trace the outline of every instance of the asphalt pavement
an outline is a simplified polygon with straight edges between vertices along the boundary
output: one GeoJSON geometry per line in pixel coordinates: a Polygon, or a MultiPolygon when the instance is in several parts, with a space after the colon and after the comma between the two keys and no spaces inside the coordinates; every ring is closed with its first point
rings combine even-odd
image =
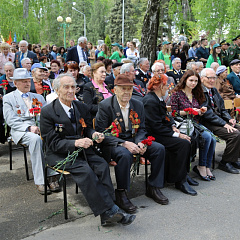
{"type": "MultiPolygon", "coordinates": [[[[240,193],[239,189],[240,183],[240,175],[226,173],[216,168],[213,173],[217,177],[216,181],[206,182],[199,179],[195,173],[191,172],[191,176],[201,184],[193,188],[198,192],[198,196],[189,196],[175,189],[173,185],[167,185],[162,191],[169,199],[169,205],[159,205],[144,195],[145,190],[144,179],[144,167],[140,166],[140,174],[136,177],[131,185],[131,189],[129,194],[132,201],[138,207],[137,216],[134,222],[128,226],[123,226],[118,224],[108,227],[100,227],[100,217],[94,217],[84,198],[81,193],[75,195],[75,185],[71,178],[67,178],[67,189],[69,208],[69,219],[65,221],[63,211],[63,197],[62,192],[51,194],[48,199],[48,203],[44,203],[43,196],[37,193],[32,177],[31,166],[29,166],[30,174],[30,181],[26,180],[23,156],[22,151],[15,151],[13,157],[13,170],[9,171],[9,156],[7,144],[0,146],[0,240],[14,239],[40,240],[45,239],[49,240],[62,239],[105,239],[139,239],[194,240],[202,239],[206,240],[217,239],[217,240],[240,239],[239,217],[240,213],[239,206],[240,193]]],[[[221,161],[221,155],[225,146],[225,143],[218,143],[216,150],[216,162],[221,161]]],[[[111,173],[114,185],[115,181],[113,168],[111,168],[111,173]]],[[[197,159],[192,165],[192,167],[197,163],[197,159]]]]}

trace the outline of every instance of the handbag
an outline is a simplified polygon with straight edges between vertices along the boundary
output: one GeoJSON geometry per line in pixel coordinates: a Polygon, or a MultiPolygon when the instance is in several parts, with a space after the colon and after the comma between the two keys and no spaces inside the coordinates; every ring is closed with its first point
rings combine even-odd
{"type": "Polygon", "coordinates": [[[194,131],[194,126],[191,119],[184,119],[180,117],[175,117],[174,119],[177,129],[179,129],[179,130],[182,134],[186,134],[187,135],[192,136],[192,135],[194,131]],[[189,135],[188,132],[188,128],[189,130],[189,135]]]}

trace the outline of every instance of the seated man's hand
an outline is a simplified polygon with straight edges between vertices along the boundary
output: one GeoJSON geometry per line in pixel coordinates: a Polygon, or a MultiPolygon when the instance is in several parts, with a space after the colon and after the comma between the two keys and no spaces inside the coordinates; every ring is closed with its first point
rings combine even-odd
{"type": "Polygon", "coordinates": [[[135,143],[127,141],[126,141],[121,145],[124,147],[129,150],[132,154],[136,154],[140,153],[140,149],[139,149],[138,145],[135,144],[135,143]]]}
{"type": "Polygon", "coordinates": [[[230,118],[229,123],[231,123],[233,127],[235,126],[236,122],[236,120],[235,119],[231,119],[230,118]]]}
{"type": "Polygon", "coordinates": [[[95,139],[96,137],[96,140],[94,140],[98,143],[101,143],[105,137],[105,135],[101,133],[97,132],[95,132],[92,134],[92,138],[95,139]]]}
{"type": "Polygon", "coordinates": [[[188,136],[184,134],[180,133],[179,136],[179,138],[187,140],[190,142],[191,142],[191,138],[188,136]]]}
{"type": "Polygon", "coordinates": [[[227,129],[228,133],[230,133],[236,131],[237,131],[237,129],[233,127],[228,124],[226,124],[223,126],[227,129]]]}
{"type": "Polygon", "coordinates": [[[35,126],[30,126],[28,129],[30,130],[28,131],[36,134],[40,134],[40,131],[39,127],[35,126]]]}
{"type": "Polygon", "coordinates": [[[180,130],[178,129],[174,126],[172,126],[172,130],[175,132],[180,133],[180,130]]]}
{"type": "Polygon", "coordinates": [[[142,155],[146,152],[147,148],[148,147],[144,147],[144,144],[140,142],[138,144],[139,149],[139,153],[142,155]]]}
{"type": "Polygon", "coordinates": [[[75,142],[75,147],[81,148],[79,147],[81,147],[86,149],[90,147],[92,144],[93,146],[93,141],[91,139],[87,138],[82,138],[84,139],[77,139],[75,142]]]}

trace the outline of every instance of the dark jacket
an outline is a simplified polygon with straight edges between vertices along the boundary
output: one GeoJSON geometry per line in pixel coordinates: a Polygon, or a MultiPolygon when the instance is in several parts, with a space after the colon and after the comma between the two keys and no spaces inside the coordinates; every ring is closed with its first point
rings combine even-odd
{"type": "Polygon", "coordinates": [[[227,123],[228,123],[230,119],[233,119],[231,117],[227,111],[224,106],[224,101],[218,92],[216,88],[213,88],[211,89],[213,97],[214,105],[214,109],[212,106],[210,97],[206,88],[204,86],[203,90],[205,95],[206,101],[201,105],[207,107],[207,112],[202,116],[201,121],[204,125],[204,122],[207,122],[213,125],[219,126],[223,126],[227,123]]]}
{"type": "Polygon", "coordinates": [[[114,79],[113,73],[111,74],[105,78],[105,83],[108,87],[110,90],[114,88],[114,83],[115,77],[114,79]]]}
{"type": "Polygon", "coordinates": [[[228,74],[227,78],[232,85],[234,90],[236,94],[240,94],[240,80],[238,76],[233,72],[229,73],[231,74],[228,74]]]}
{"type": "Polygon", "coordinates": [[[174,133],[172,129],[172,125],[175,124],[175,123],[172,117],[167,115],[167,110],[166,105],[164,101],[160,101],[159,97],[153,92],[149,92],[143,99],[143,103],[145,112],[146,124],[146,129],[149,135],[155,136],[159,135],[163,136],[167,136],[171,137],[174,133]]]}
{"type": "Polygon", "coordinates": [[[175,85],[177,85],[185,72],[184,70],[180,70],[179,74],[173,67],[173,69],[168,71],[167,73],[166,71],[167,76],[172,77],[174,79],[175,83],[175,85]]]}
{"type": "Polygon", "coordinates": [[[140,81],[135,79],[134,82],[135,85],[133,87],[132,98],[138,100],[138,101],[142,101],[142,100],[146,93],[146,90],[145,90],[143,82],[140,81]]]}
{"type": "Polygon", "coordinates": [[[146,74],[143,73],[141,69],[136,69],[135,73],[136,72],[135,78],[143,83],[145,89],[146,89],[146,85],[151,78],[151,72],[148,71],[146,74]]]}
{"type": "MultiPolygon", "coordinates": [[[[66,62],[70,61],[74,61],[78,63],[79,65],[79,58],[77,48],[77,46],[73,46],[75,47],[70,48],[67,53],[66,62]]],[[[89,53],[85,52],[87,59],[87,63],[88,61],[88,54],[89,53]]]]}
{"type": "MultiPolygon", "coordinates": [[[[39,61],[36,54],[31,51],[28,51],[27,56],[31,60],[32,64],[37,63],[39,63],[39,61]]],[[[14,63],[16,68],[20,68],[20,61],[21,57],[21,53],[20,51],[15,54],[15,58],[14,63]]]]}
{"type": "MultiPolygon", "coordinates": [[[[54,100],[54,101],[42,108],[40,119],[41,136],[42,136],[46,144],[46,159],[49,165],[53,165],[67,157],[68,154],[76,150],[75,144],[75,140],[81,138],[86,137],[91,138],[92,134],[95,132],[92,128],[92,124],[90,116],[88,107],[84,104],[78,101],[74,101],[72,102],[75,114],[76,122],[76,133],[69,118],[64,110],[61,105],[58,99],[54,100]],[[83,129],[82,126],[79,121],[82,117],[87,126],[87,127],[83,129]],[[82,136],[82,129],[84,134],[82,136]]],[[[96,154],[91,146],[90,148],[84,150],[86,154],[96,154]]],[[[81,154],[78,155],[81,157],[81,154]]]]}
{"type": "Polygon", "coordinates": [[[81,88],[80,89],[76,94],[77,97],[79,101],[83,101],[83,93],[84,85],[89,82],[90,82],[89,78],[87,77],[83,74],[79,73],[78,79],[76,80],[77,86],[77,88],[81,88]]]}
{"type": "MultiPolygon", "coordinates": [[[[91,82],[84,84],[83,93],[83,99],[84,103],[85,103],[89,106],[90,112],[91,113],[93,117],[95,117],[98,110],[98,104],[103,100],[104,100],[103,94],[96,89],[91,82]]],[[[106,87],[108,91],[112,94],[112,92],[106,87]]]]}
{"type": "Polygon", "coordinates": [[[121,129],[120,133],[119,138],[115,137],[111,137],[112,139],[112,143],[115,142],[116,144],[125,142],[126,141],[132,139],[136,144],[140,142],[146,138],[145,123],[145,118],[143,104],[139,101],[132,99],[129,101],[130,107],[129,106],[129,111],[133,110],[134,112],[135,110],[138,115],[138,119],[140,119],[140,125],[136,133],[135,137],[132,136],[132,131],[134,130],[132,127],[132,123],[129,118],[129,129],[130,130],[126,131],[125,126],[119,104],[115,95],[112,96],[99,103],[99,109],[96,116],[96,131],[102,132],[111,125],[111,123],[116,119],[119,123],[119,128],[121,129]]]}

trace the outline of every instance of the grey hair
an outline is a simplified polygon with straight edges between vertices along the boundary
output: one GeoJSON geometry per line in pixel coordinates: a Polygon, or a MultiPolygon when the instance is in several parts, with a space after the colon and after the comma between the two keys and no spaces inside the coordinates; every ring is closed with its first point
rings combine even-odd
{"type": "Polygon", "coordinates": [[[198,67],[202,66],[203,68],[203,62],[199,61],[200,62],[196,62],[196,64],[198,67]]]}
{"type": "Polygon", "coordinates": [[[159,62],[156,62],[156,64],[155,62],[151,68],[153,73],[155,70],[156,66],[160,66],[164,69],[162,70],[165,70],[164,64],[159,62]]]}
{"type": "Polygon", "coordinates": [[[181,62],[181,59],[177,57],[173,59],[172,64],[174,64],[177,60],[181,62]]]}
{"type": "Polygon", "coordinates": [[[195,62],[188,62],[186,68],[188,70],[192,70],[192,65],[197,65],[195,66],[199,65],[195,62]]]}
{"type": "Polygon", "coordinates": [[[220,65],[216,62],[213,62],[210,67],[210,68],[214,69],[214,66],[215,68],[218,64],[218,66],[220,65]]]}
{"type": "Polygon", "coordinates": [[[79,64],[79,68],[82,63],[86,65],[85,66],[89,64],[85,61],[81,61],[79,64]]]}
{"type": "Polygon", "coordinates": [[[82,38],[81,36],[78,40],[78,44],[83,43],[85,42],[83,41],[87,41],[87,38],[82,36],[82,38]]]}
{"type": "Polygon", "coordinates": [[[144,62],[148,60],[148,58],[140,58],[138,64],[139,66],[144,62]]]}
{"type": "Polygon", "coordinates": [[[59,89],[61,84],[60,83],[61,79],[64,77],[69,77],[73,79],[76,85],[76,82],[72,75],[68,73],[63,73],[65,74],[61,74],[57,76],[58,77],[54,79],[53,82],[53,87],[54,91],[60,90],[59,89]]]}
{"type": "Polygon", "coordinates": [[[82,72],[85,72],[87,68],[91,68],[90,69],[92,68],[88,65],[87,65],[82,68],[82,72]]]}
{"type": "Polygon", "coordinates": [[[213,71],[215,74],[215,71],[211,68],[205,68],[201,71],[200,76],[202,77],[206,77],[207,73],[207,71],[213,71]]]}
{"type": "Polygon", "coordinates": [[[216,40],[211,40],[210,43],[211,46],[213,42],[216,42],[216,40]]]}
{"type": "Polygon", "coordinates": [[[27,59],[28,60],[31,62],[31,59],[29,58],[23,58],[21,61],[21,65],[23,65],[27,59]]]}
{"type": "Polygon", "coordinates": [[[120,70],[120,74],[123,74],[127,72],[130,72],[130,68],[135,66],[132,64],[134,63],[126,63],[122,65],[120,70]]]}
{"type": "Polygon", "coordinates": [[[24,43],[24,45],[25,43],[27,47],[28,46],[28,42],[25,40],[21,40],[19,43],[19,45],[24,43]]]}
{"type": "Polygon", "coordinates": [[[15,70],[15,67],[13,63],[9,61],[5,63],[4,66],[4,67],[7,66],[12,66],[13,70],[15,70]]]}

